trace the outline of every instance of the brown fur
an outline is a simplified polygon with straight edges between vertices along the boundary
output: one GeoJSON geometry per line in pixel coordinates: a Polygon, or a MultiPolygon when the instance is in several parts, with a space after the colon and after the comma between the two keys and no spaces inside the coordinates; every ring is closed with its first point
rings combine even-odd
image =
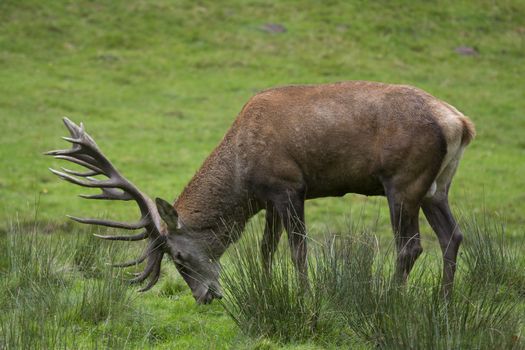
{"type": "Polygon", "coordinates": [[[452,253],[445,252],[444,289],[446,294],[450,290],[461,233],[450,225],[455,222],[449,213],[446,194],[464,148],[475,135],[473,123],[455,108],[423,91],[410,86],[357,81],[323,85],[290,86],[266,90],[251,98],[242,110],[222,141],[207,159],[174,204],[181,226],[211,243],[214,259],[219,257],[233,239],[228,228],[234,226],[241,231],[250,216],[262,209],[267,209],[267,223],[263,240],[263,254],[268,265],[278,242],[282,223],[288,232],[294,260],[300,271],[305,271],[306,249],[303,201],[307,199],[356,193],[367,195],[386,195],[389,201],[392,223],[398,246],[398,279],[405,280],[421,250],[417,215],[422,204],[427,202],[425,214],[432,222],[444,248],[451,239],[455,242],[452,253]]]}
{"type": "MultiPolygon", "coordinates": [[[[207,159],[176,201],[175,206],[182,222],[196,229],[213,226],[221,220],[244,220],[249,198],[264,202],[264,188],[280,184],[288,186],[306,186],[306,198],[343,195],[350,192],[368,195],[384,195],[382,179],[401,176],[412,182],[426,169],[438,169],[446,151],[446,142],[439,124],[440,114],[435,112],[435,103],[445,105],[425,92],[409,86],[364,82],[344,82],[334,84],[284,87],[267,90],[256,95],[246,104],[223,140],[207,159]]],[[[464,124],[460,132],[464,144],[468,143],[473,135],[473,124],[459,112],[454,111],[455,117],[464,124]]]]}
{"type": "Polygon", "coordinates": [[[355,193],[366,195],[385,195],[388,201],[397,250],[395,279],[402,282],[406,279],[421,251],[418,214],[421,208],[438,238],[443,254],[443,293],[449,296],[454,278],[457,253],[463,237],[449,207],[447,194],[464,150],[475,134],[473,123],[455,108],[419,89],[409,86],[356,81],[321,85],[282,87],[261,92],[249,100],[221,142],[190,181],[173,206],[158,197],[154,202],[118,173],[84,129],[65,118],[64,122],[71,135],[72,149],[47,152],[55,157],[68,160],[109,178],[106,182],[88,177],[94,172],[80,173],[68,170],[51,172],[70,182],[84,186],[103,188],[103,193],[89,198],[136,201],[141,211],[141,220],[133,224],[94,219],[72,218],[78,222],[131,229],[146,228],[145,232],[130,236],[101,236],[111,240],[149,240],[145,253],[139,258],[119,266],[132,266],[147,259],[145,270],[131,281],[138,283],[150,278],[144,290],[151,288],[158,280],[164,253],[169,255],[199,303],[208,303],[221,296],[219,282],[219,259],[230,243],[236,240],[250,216],[262,209],[266,211],[266,223],[261,246],[264,265],[269,269],[283,229],[287,231],[292,257],[303,282],[307,282],[306,260],[307,254],[306,228],[304,222],[304,203],[306,199],[355,193]]]}

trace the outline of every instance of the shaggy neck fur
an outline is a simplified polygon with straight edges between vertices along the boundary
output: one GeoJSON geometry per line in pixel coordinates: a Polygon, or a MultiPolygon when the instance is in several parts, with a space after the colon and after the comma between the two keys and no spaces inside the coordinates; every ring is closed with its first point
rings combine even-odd
{"type": "Polygon", "coordinates": [[[249,218],[253,213],[244,184],[240,181],[236,167],[235,153],[232,149],[234,129],[225,136],[225,137],[219,146],[214,150],[188,184],[174,204],[182,224],[196,232],[211,230],[223,241],[232,240],[228,232],[232,227],[240,232],[249,218]]]}

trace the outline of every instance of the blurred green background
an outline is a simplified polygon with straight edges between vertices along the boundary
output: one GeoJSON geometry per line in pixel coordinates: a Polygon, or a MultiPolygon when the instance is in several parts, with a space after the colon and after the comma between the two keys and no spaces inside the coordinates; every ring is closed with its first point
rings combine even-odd
{"type": "MultiPolygon", "coordinates": [[[[515,232],[524,223],[525,201],[525,3],[518,1],[437,1],[433,2],[389,1],[292,1],[278,2],[250,1],[17,1],[1,0],[0,7],[0,118],[3,128],[0,140],[0,214],[3,222],[19,217],[32,217],[38,202],[38,217],[47,220],[64,220],[64,213],[135,216],[127,213],[135,208],[77,200],[74,195],[86,190],[62,183],[46,170],[62,164],[41,155],[45,150],[68,147],[59,137],[66,134],[59,118],[66,115],[76,122],[83,121],[102,149],[124,174],[148,194],[173,200],[224,134],[246,101],[259,90],[274,86],[347,80],[372,80],[415,85],[454,105],[475,122],[479,134],[465,154],[452,189],[453,206],[473,211],[485,211],[504,217],[515,232]]],[[[327,199],[308,203],[308,220],[313,225],[326,223],[326,218],[337,221],[365,201],[373,203],[374,210],[387,204],[350,195],[342,199],[327,199]]]]}

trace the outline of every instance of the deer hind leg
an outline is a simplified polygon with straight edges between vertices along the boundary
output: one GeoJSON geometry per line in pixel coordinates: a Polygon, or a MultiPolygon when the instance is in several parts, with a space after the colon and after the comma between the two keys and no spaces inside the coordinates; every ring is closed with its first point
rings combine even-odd
{"type": "Polygon", "coordinates": [[[436,193],[431,197],[423,199],[422,209],[430,225],[437,235],[443,255],[442,293],[447,297],[451,294],[456,267],[456,261],[458,252],[463,236],[451,212],[448,201],[448,192],[451,180],[457,166],[458,161],[454,161],[444,169],[437,180],[437,188],[436,193]]]}
{"type": "Polygon", "coordinates": [[[282,231],[282,224],[280,216],[277,213],[275,208],[273,204],[268,204],[265,215],[265,224],[264,233],[261,245],[261,249],[263,264],[266,270],[270,271],[274,254],[278,246],[278,245],[282,231]]]}
{"type": "Polygon", "coordinates": [[[419,230],[418,216],[419,210],[419,206],[410,202],[398,200],[389,196],[388,200],[389,204],[391,221],[394,233],[397,253],[395,272],[395,280],[404,284],[408,276],[413,267],[415,262],[422,252],[421,240],[419,230]]]}
{"type": "Polygon", "coordinates": [[[423,250],[421,243],[421,238],[419,228],[419,212],[422,199],[429,191],[432,187],[433,180],[438,170],[434,172],[429,171],[423,174],[418,175],[415,179],[410,180],[404,179],[391,179],[385,182],[385,191],[389,205],[391,222],[394,234],[397,253],[395,272],[394,279],[401,283],[405,283],[417,259],[421,254],[423,250]]]}

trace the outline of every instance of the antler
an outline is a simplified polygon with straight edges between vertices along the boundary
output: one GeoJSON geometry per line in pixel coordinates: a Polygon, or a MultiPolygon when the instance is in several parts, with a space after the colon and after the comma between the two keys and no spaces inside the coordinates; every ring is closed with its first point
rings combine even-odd
{"type": "Polygon", "coordinates": [[[165,252],[166,235],[161,224],[161,219],[153,201],[122,175],[118,171],[100,150],[91,136],[85,132],[83,124],[77,125],[67,118],[63,118],[63,122],[70,133],[70,137],[63,137],[63,139],[73,144],[72,148],[64,150],[56,150],[44,153],[58,159],[65,160],[87,168],[88,172],[78,172],[64,168],[60,171],[50,168],[50,171],[62,179],[80,186],[92,188],[100,188],[102,193],[94,195],[79,195],[83,198],[90,199],[136,201],[141,211],[141,219],[135,223],[130,223],[90,218],[81,218],[67,215],[70,218],[81,223],[99,225],[130,230],[145,228],[143,232],[133,235],[116,236],[94,235],[100,238],[110,240],[135,241],[149,238],[148,244],[142,256],[136,260],[112,266],[121,267],[132,266],[141,263],[147,259],[146,267],[142,273],[129,282],[138,283],[142,282],[151,275],[149,283],[140,291],[145,291],[149,289],[158,281],[162,259],[165,252]],[[100,180],[92,176],[103,175],[108,179],[100,180]]]}

